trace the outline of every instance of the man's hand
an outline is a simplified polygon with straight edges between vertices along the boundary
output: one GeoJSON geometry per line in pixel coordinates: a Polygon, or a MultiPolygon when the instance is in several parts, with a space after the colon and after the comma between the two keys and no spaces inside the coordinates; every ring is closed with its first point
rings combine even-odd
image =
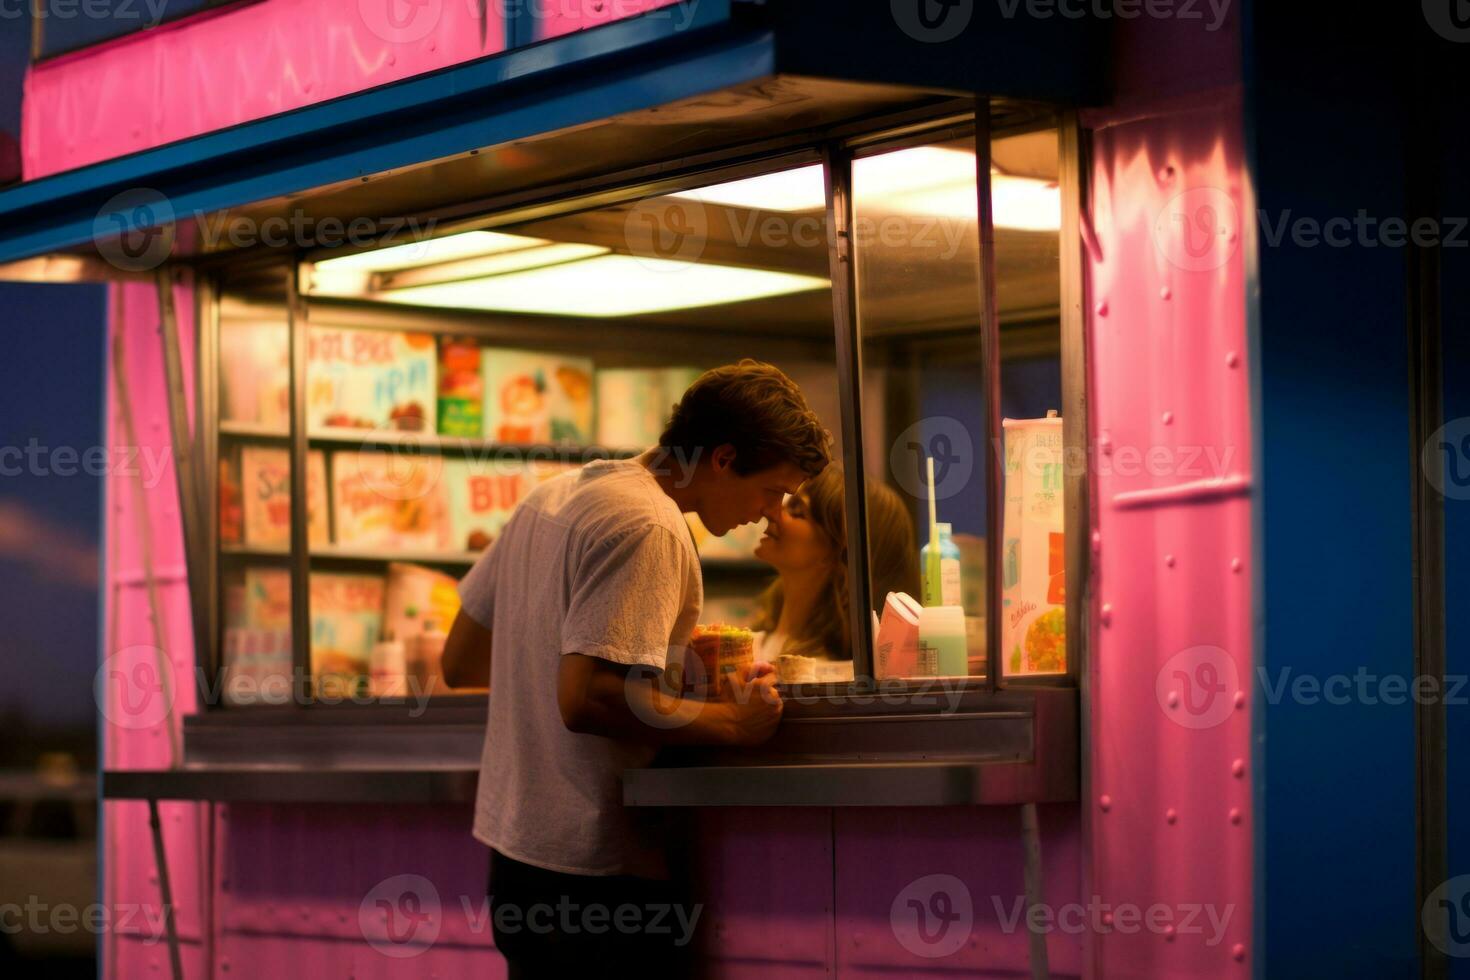
{"type": "Polygon", "coordinates": [[[757,745],[772,737],[783,711],[773,666],[762,663],[744,671],[720,700],[685,698],[664,689],[659,674],[647,667],[632,668],[590,655],[568,654],[562,657],[558,678],[558,701],[564,724],[572,733],[639,738],[661,744],[704,744],[757,745]]]}
{"type": "Polygon", "coordinates": [[[778,679],[775,667],[769,663],[758,662],[742,670],[737,678],[731,678],[723,701],[729,706],[732,744],[751,746],[763,744],[775,734],[784,710],[784,703],[776,686],[778,679]]]}

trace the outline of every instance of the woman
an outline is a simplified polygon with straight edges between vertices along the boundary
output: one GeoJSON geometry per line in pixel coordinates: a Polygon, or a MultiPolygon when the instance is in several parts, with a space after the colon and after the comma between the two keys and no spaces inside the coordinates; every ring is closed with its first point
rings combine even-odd
{"type": "MultiPolygon", "coordinates": [[[[781,655],[850,662],[852,656],[847,566],[844,479],[842,467],[835,462],[805,484],[801,492],[787,498],[778,522],[769,524],[753,555],[775,567],[780,576],[761,597],[762,610],[756,621],[757,659],[776,664],[781,655]]],[[[869,543],[874,601],[880,605],[891,590],[917,595],[921,584],[913,520],[898,495],[884,484],[867,480],[869,543]]]]}

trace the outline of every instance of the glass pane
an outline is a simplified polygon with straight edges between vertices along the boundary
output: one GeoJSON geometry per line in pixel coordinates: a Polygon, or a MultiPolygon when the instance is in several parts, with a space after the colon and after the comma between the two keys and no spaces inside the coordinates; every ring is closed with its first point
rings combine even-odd
{"type": "Polygon", "coordinates": [[[1005,467],[1004,476],[1001,667],[1006,676],[1066,673],[1064,454],[1061,412],[1062,408],[1059,245],[1058,134],[1053,129],[992,141],[992,194],[995,216],[997,296],[1001,325],[1001,394],[1005,467]]]}
{"type": "MultiPolygon", "coordinates": [[[[987,538],[997,530],[988,526],[984,460],[989,431],[981,346],[982,294],[978,223],[978,182],[973,140],[964,139],[896,150],[856,160],[852,169],[859,325],[864,365],[863,413],[873,599],[879,624],[874,660],[877,677],[982,676],[987,664],[987,538]]],[[[1060,464],[1060,420],[1046,417],[1060,408],[1058,255],[1059,199],[1056,188],[1056,132],[1025,137],[1026,147],[996,140],[991,174],[996,244],[997,292],[1002,337],[1002,412],[1013,463],[1004,500],[1002,638],[1020,652],[1015,673],[1064,669],[1055,656],[1063,641],[1061,582],[1047,573],[1062,552],[1060,467],[1049,467],[1051,448],[1060,464]]]]}
{"type": "MultiPolygon", "coordinates": [[[[799,385],[812,409],[832,433],[840,432],[822,168],[810,165],[706,184],[702,187],[316,263],[310,280],[313,348],[309,371],[314,432],[326,450],[332,539],[313,565],[323,571],[386,575],[381,642],[402,641],[425,613],[406,614],[395,576],[415,575],[413,611],[425,606],[425,574],[461,576],[534,487],[592,458],[630,457],[658,443],[674,405],[701,372],[748,357],[774,364],[799,385]]],[[[853,673],[845,610],[845,528],[840,467],[805,489],[782,516],[812,531],[801,553],[759,521],[715,538],[693,513],[687,515],[704,571],[703,624],[746,628],[775,638],[760,651],[795,681],[853,673]]]]}
{"type": "MultiPolygon", "coordinates": [[[[219,441],[217,469],[217,530],[220,559],[220,701],[236,707],[288,704],[293,700],[290,563],[291,461],[289,451],[289,337],[282,275],[266,285],[223,294],[219,309],[219,441]]],[[[326,526],[324,488],[318,455],[312,468],[313,516],[318,527],[326,526]]]]}
{"type": "Polygon", "coordinates": [[[981,311],[976,164],[971,142],[962,140],[893,151],[857,160],[853,164],[854,239],[864,392],[863,410],[872,595],[880,621],[874,659],[876,677],[974,676],[984,673],[986,509],[982,458],[987,435],[979,338],[981,311]]]}

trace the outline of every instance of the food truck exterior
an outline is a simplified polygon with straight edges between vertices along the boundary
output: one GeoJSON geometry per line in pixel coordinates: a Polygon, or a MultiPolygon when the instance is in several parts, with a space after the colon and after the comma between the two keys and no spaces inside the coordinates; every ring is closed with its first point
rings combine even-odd
{"type": "MultiPolygon", "coordinates": [[[[318,273],[364,216],[374,245],[437,237],[488,214],[556,215],[553,198],[617,203],[619,186],[680,191],[685,173],[755,174],[765,159],[818,168],[827,189],[817,276],[831,275],[830,418],[850,471],[848,508],[890,449],[865,431],[863,305],[873,317],[857,235],[872,148],[965,144],[992,163],[977,169],[976,385],[948,391],[984,403],[969,451],[986,513],[978,668],[964,685],[890,695],[881,685],[793,695],[782,734],[765,752],[700,754],[626,776],[626,802],[678,809],[703,903],[699,956],[709,975],[1408,976],[1465,974],[1465,820],[1463,726],[1452,700],[1353,697],[1337,710],[1291,684],[1357,676],[1448,679],[1464,667],[1464,611],[1443,602],[1465,567],[1462,460],[1436,448],[1464,407],[1465,339],[1437,329],[1465,308],[1442,284],[1462,257],[1414,248],[1301,254],[1270,239],[1292,207],[1353,214],[1359,183],[1329,179],[1310,205],[1299,170],[1346,147],[1379,215],[1455,214],[1449,185],[1391,150],[1403,135],[1450,174],[1465,151],[1432,115],[1402,134],[1384,64],[1347,79],[1293,15],[1242,2],[1119,16],[1119,8],[1029,4],[571,0],[545,4],[260,1],[194,10],[149,30],[38,44],[24,94],[23,182],[0,193],[0,257],[10,278],[110,279],[107,445],[171,462],[162,480],[120,467],[106,480],[105,617],[97,690],[104,723],[104,896],[109,906],[153,913],[119,919],[102,944],[105,977],[498,976],[485,897],[486,850],[468,835],[485,702],[338,704],[308,679],[304,705],[277,712],[230,706],[219,685],[243,652],[227,646],[232,561],[256,561],[283,574],[277,653],[296,669],[316,666],[318,571],[358,573],[364,560],[454,566],[420,544],[369,557],[317,542],[313,453],[398,447],[388,434],[337,440],[307,421],[317,330],[348,329],[318,273]],[[1055,132],[1055,323],[1064,468],[1065,667],[1038,678],[1003,660],[1002,486],[1021,479],[1001,451],[1001,363],[1013,324],[994,252],[1005,137],[1055,132]],[[227,323],[278,317],[289,369],[278,432],[253,435],[223,409],[232,380],[227,323]],[[285,462],[275,551],[228,537],[230,440],[261,439],[285,462]],[[1361,120],[1391,148],[1348,142],[1332,111],[1361,120]]],[[[579,352],[565,328],[504,315],[484,330],[510,346],[579,352]]],[[[1429,20],[1392,25],[1420,46],[1428,80],[1456,40],[1429,20]]],[[[856,675],[876,680],[867,615],[854,616],[856,675]]],[[[1370,51],[1373,25],[1355,25],[1340,40],[1351,53],[1370,51]]],[[[584,458],[553,445],[548,461],[584,458]]]]}

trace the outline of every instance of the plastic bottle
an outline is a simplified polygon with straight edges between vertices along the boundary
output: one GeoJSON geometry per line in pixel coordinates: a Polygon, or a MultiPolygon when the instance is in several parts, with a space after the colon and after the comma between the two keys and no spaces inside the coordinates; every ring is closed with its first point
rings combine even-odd
{"type": "Polygon", "coordinates": [[[921,547],[920,563],[923,574],[923,605],[928,606],[960,606],[962,602],[961,591],[961,553],[952,538],[952,525],[948,523],[938,523],[939,544],[938,553],[934,553],[932,542],[921,547]]]}
{"type": "Polygon", "coordinates": [[[925,607],[920,614],[919,633],[921,676],[960,677],[968,675],[968,661],[964,610],[959,605],[925,607]]]}
{"type": "Polygon", "coordinates": [[[374,645],[371,652],[369,682],[370,695],[381,697],[403,697],[407,692],[406,676],[407,672],[406,647],[403,641],[395,639],[390,631],[382,641],[374,645]]]}

